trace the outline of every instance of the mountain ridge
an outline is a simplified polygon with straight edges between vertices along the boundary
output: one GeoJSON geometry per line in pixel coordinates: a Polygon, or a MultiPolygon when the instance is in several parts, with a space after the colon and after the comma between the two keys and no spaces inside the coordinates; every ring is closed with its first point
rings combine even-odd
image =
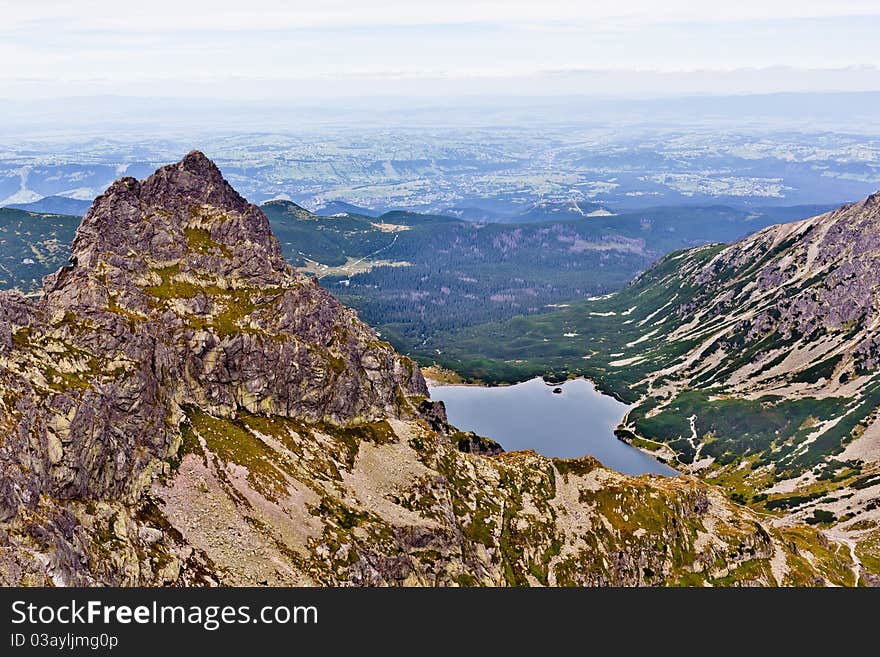
{"type": "Polygon", "coordinates": [[[91,201],[85,201],[63,196],[52,195],[44,197],[36,201],[28,203],[17,203],[4,206],[9,208],[44,214],[53,214],[77,216],[83,216],[91,206],[91,201]]]}

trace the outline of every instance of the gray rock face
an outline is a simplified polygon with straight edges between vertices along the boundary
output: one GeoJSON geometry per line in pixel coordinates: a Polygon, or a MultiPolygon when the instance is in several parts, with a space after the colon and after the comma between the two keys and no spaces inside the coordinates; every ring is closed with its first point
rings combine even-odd
{"type": "Polygon", "coordinates": [[[127,177],[116,182],[93,203],[74,239],[72,265],[45,279],[45,295],[35,302],[10,292],[0,295],[0,374],[6,397],[0,417],[6,436],[0,451],[4,476],[0,489],[0,518],[16,516],[21,505],[32,509],[42,492],[58,498],[133,501],[143,492],[152,462],[167,457],[177,435],[184,405],[193,404],[219,415],[233,416],[240,410],[344,425],[381,418],[414,416],[409,396],[428,396],[419,368],[397,354],[327,292],[288,266],[262,212],[238,195],[204,154],[193,152],[177,164],[164,167],[142,183],[127,177]]]}

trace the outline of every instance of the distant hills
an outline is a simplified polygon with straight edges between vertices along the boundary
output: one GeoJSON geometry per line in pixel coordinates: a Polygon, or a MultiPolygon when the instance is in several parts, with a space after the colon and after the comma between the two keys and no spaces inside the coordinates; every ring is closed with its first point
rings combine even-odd
{"type": "Polygon", "coordinates": [[[291,201],[285,200],[272,200],[263,204],[264,211],[272,212],[276,216],[283,216],[295,219],[310,219],[317,218],[316,214],[291,201]]]}
{"type": "Polygon", "coordinates": [[[326,203],[316,208],[314,212],[319,215],[330,216],[342,213],[346,213],[355,214],[372,217],[378,216],[381,212],[375,211],[368,208],[337,200],[326,203]]]}
{"type": "MultiPolygon", "coordinates": [[[[535,124],[535,114],[549,108],[535,98],[515,111],[504,102],[499,109],[508,119],[480,109],[480,123],[439,130],[422,123],[425,109],[397,114],[398,128],[379,127],[370,121],[342,120],[338,130],[325,127],[329,108],[306,112],[321,117],[321,127],[302,125],[302,114],[283,123],[302,127],[300,135],[272,132],[278,114],[255,133],[239,132],[255,115],[256,105],[237,117],[235,135],[222,130],[200,132],[201,147],[219,157],[224,169],[245,197],[257,204],[286,197],[321,216],[345,212],[372,217],[396,208],[486,222],[524,220],[536,204],[570,205],[573,199],[586,215],[592,203],[615,213],[654,207],[724,205],[746,208],[840,202],[869,195],[880,183],[880,156],[874,123],[876,93],[776,96],[759,99],[771,124],[753,120],[754,98],[724,97],[586,103],[573,98],[560,99],[547,124],[535,124]],[[614,129],[598,128],[596,111],[612,112],[614,129]],[[842,112],[850,117],[831,130],[826,120],[842,112]],[[818,122],[797,123],[792,116],[813,115],[818,122]],[[717,119],[723,114],[733,121],[722,128],[717,119]],[[492,115],[500,121],[483,124],[492,115]]],[[[10,142],[0,155],[0,205],[21,204],[51,196],[93,198],[121,174],[143,179],[160,164],[181,156],[191,145],[185,137],[149,138],[139,128],[137,144],[100,139],[87,143],[50,141],[10,142]]],[[[26,114],[34,126],[46,124],[44,103],[26,114]]],[[[116,119],[124,123],[140,112],[127,103],[116,119]]],[[[98,114],[83,110],[83,116],[107,117],[106,97],[98,114]]],[[[82,99],[67,99],[61,104],[68,114],[82,99]]],[[[453,125],[449,107],[443,107],[444,125],[453,125]]],[[[557,219],[539,208],[535,220],[557,219]]],[[[388,121],[388,111],[374,115],[388,121]]]]}
{"type": "Polygon", "coordinates": [[[513,211],[490,210],[479,206],[461,206],[450,208],[446,213],[457,218],[469,221],[495,223],[526,223],[565,219],[576,219],[588,216],[605,216],[613,214],[602,205],[581,200],[544,200],[513,211]]]}
{"type": "Polygon", "coordinates": [[[393,211],[374,217],[351,213],[330,217],[317,217],[288,201],[275,201],[262,205],[289,261],[321,277],[322,283],[359,312],[399,348],[408,349],[439,332],[510,316],[546,312],[553,305],[584,296],[606,294],[622,287],[634,276],[669,251],[715,242],[729,242],[768,225],[817,214],[827,208],[814,206],[741,210],[723,206],[655,208],[612,216],[571,216],[572,208],[544,207],[555,219],[515,224],[470,222],[447,216],[393,211]]]}
{"type": "Polygon", "coordinates": [[[74,216],[51,214],[38,214],[11,208],[0,208],[0,289],[16,288],[27,291],[33,291],[41,285],[42,277],[55,271],[66,262],[69,256],[69,247],[80,219],[74,216]]]}
{"type": "MultiPolygon", "coordinates": [[[[505,213],[494,212],[476,207],[460,208],[451,208],[444,214],[467,221],[512,223],[538,221],[563,218],[572,218],[603,209],[600,205],[588,203],[546,201],[537,203],[521,211],[505,213]]],[[[28,203],[9,203],[5,207],[39,213],[84,216],[93,201],[77,199],[53,194],[28,203]]],[[[378,217],[386,211],[376,210],[339,200],[326,202],[311,210],[289,200],[276,199],[267,201],[262,205],[279,204],[288,204],[295,205],[304,213],[319,216],[334,216],[340,214],[350,214],[368,217],[378,217]]]]}
{"type": "Polygon", "coordinates": [[[536,203],[527,209],[511,216],[508,220],[513,223],[542,221],[562,219],[577,219],[590,216],[606,216],[614,214],[599,204],[571,199],[566,201],[543,201],[536,203]]]}
{"type": "Polygon", "coordinates": [[[11,204],[5,207],[31,212],[51,214],[58,214],[76,216],[83,216],[88,210],[91,205],[91,201],[77,199],[61,196],[49,196],[32,202],[26,203],[11,204]]]}

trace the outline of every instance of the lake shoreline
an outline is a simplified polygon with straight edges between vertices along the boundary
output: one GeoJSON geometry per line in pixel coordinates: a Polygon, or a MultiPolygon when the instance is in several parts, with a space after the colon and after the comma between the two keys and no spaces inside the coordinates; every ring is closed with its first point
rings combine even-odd
{"type": "Polygon", "coordinates": [[[468,381],[454,371],[435,365],[420,368],[421,372],[429,388],[444,386],[466,386],[489,387],[486,383],[479,381],[468,381]]]}
{"type": "Polygon", "coordinates": [[[645,474],[676,476],[682,473],[642,449],[615,434],[630,406],[601,392],[592,380],[580,377],[561,383],[534,377],[521,383],[503,386],[491,386],[444,382],[430,387],[431,397],[444,402],[451,424],[464,431],[472,431],[496,440],[508,451],[533,450],[551,458],[570,459],[591,455],[610,469],[634,476],[645,474]]]}
{"type": "MultiPolygon", "coordinates": [[[[434,365],[435,366],[419,367],[429,388],[451,386],[490,388],[503,388],[518,385],[539,378],[549,387],[558,387],[572,381],[581,380],[587,381],[598,391],[605,395],[617,399],[616,395],[602,391],[596,382],[585,376],[578,376],[562,380],[549,380],[542,376],[534,376],[514,381],[503,381],[495,383],[489,383],[479,380],[467,380],[455,371],[434,365]]],[[[626,403],[618,399],[622,403],[626,403]]]]}
{"type": "MultiPolygon", "coordinates": [[[[549,388],[559,388],[572,381],[582,380],[590,384],[597,393],[610,397],[624,404],[617,396],[603,391],[595,381],[584,376],[578,376],[562,381],[548,381],[542,376],[515,382],[505,382],[492,385],[481,381],[468,381],[454,371],[436,365],[421,368],[430,393],[432,389],[440,387],[481,388],[487,389],[496,388],[509,388],[539,378],[549,388]]],[[[656,451],[648,449],[618,434],[615,429],[614,436],[620,442],[641,453],[660,464],[667,467],[675,473],[663,476],[679,476],[687,474],[678,467],[679,463],[675,459],[675,453],[668,446],[663,445],[656,451]]],[[[626,424],[630,408],[621,417],[618,428],[624,427],[629,431],[634,431],[626,424]]],[[[642,437],[634,434],[635,438],[646,440],[642,437]]],[[[509,450],[505,447],[505,451],[520,451],[518,450],[509,450]]]]}

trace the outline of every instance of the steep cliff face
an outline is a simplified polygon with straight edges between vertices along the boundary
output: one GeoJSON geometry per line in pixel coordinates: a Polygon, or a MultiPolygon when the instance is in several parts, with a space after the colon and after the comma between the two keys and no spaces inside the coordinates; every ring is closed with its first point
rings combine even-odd
{"type": "MultiPolygon", "coordinates": [[[[0,294],[0,579],[5,584],[473,584],[854,583],[852,561],[811,528],[771,529],[751,511],[729,503],[718,491],[690,479],[629,478],[606,470],[591,460],[553,462],[528,452],[490,457],[458,451],[459,437],[428,398],[422,374],[319,286],[288,267],[262,213],[239,196],[206,157],[194,152],[143,181],[123,177],[95,202],[76,234],[70,265],[45,279],[43,296],[33,301],[11,292],[0,294]]],[[[490,442],[467,439],[467,451],[498,452],[490,442]]]]}

